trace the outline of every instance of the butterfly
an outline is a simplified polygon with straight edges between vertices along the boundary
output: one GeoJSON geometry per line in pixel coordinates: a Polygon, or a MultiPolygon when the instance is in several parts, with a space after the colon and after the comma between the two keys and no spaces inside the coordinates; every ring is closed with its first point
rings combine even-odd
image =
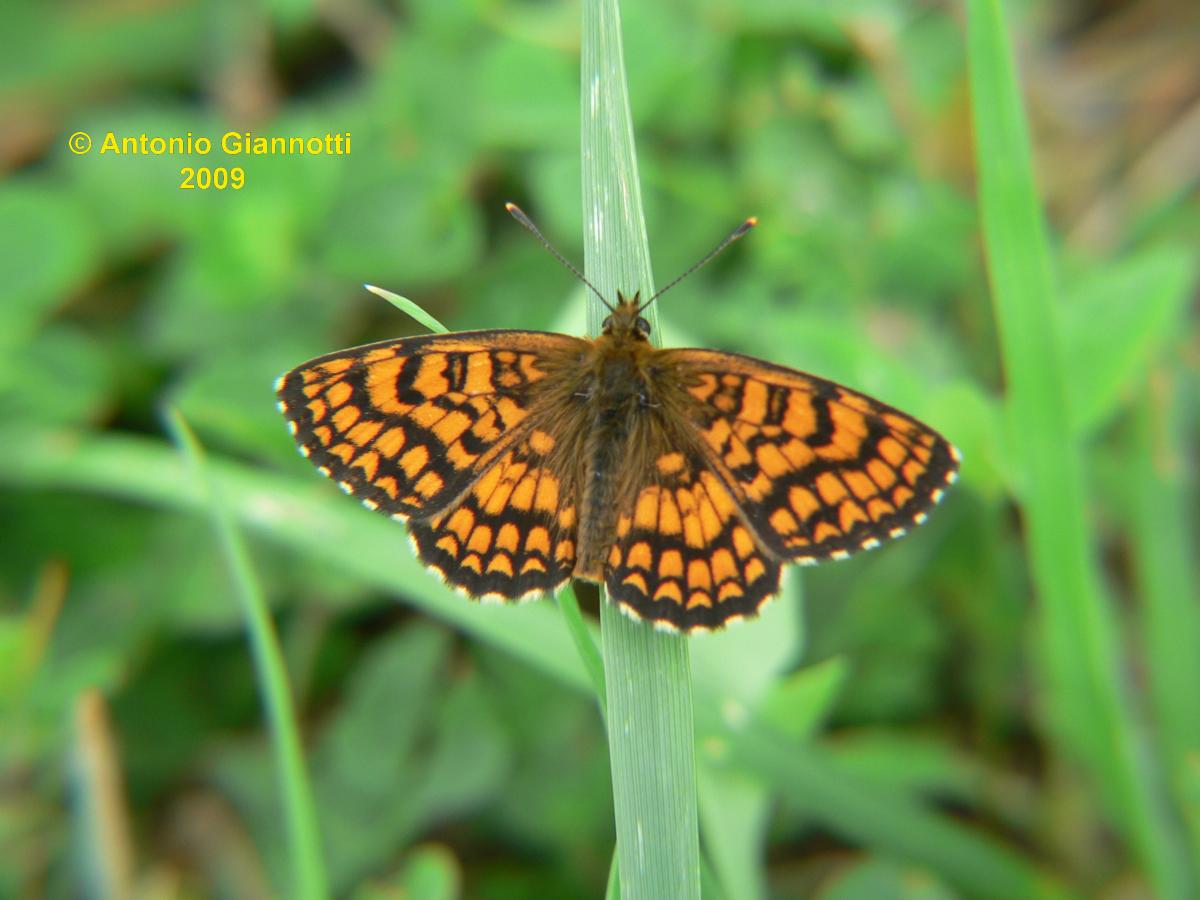
{"type": "MultiPolygon", "coordinates": [[[[779,589],[782,564],[813,564],[878,546],[922,523],[957,475],[960,453],[932,428],[895,408],[839,384],[744,355],[705,349],[661,349],[652,345],[640,295],[618,295],[598,337],[592,339],[539,331],[488,330],[416,336],[341,350],[304,363],[277,379],[278,403],[303,456],[365,505],[405,524],[419,560],[469,597],[509,601],[554,592],[573,577],[602,584],[624,612],[662,629],[694,633],[714,629],[756,614],[779,589]]],[[[755,223],[749,219],[690,271],[701,266],[755,223]]],[[[550,246],[518,208],[509,211],[550,246]]]]}

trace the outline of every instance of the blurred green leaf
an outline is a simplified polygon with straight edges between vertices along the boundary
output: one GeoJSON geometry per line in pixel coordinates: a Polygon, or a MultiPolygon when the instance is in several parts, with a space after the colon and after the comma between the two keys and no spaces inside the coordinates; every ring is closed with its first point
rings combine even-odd
{"type": "MultiPolygon", "coordinates": [[[[765,608],[751,627],[737,627],[692,639],[692,649],[697,691],[721,708],[727,720],[736,727],[753,711],[770,701],[772,686],[796,663],[802,651],[803,633],[800,578],[791,572],[783,581],[782,597],[765,608]]],[[[771,806],[766,786],[740,773],[724,771],[704,764],[702,758],[698,767],[699,810],[704,848],[727,893],[738,898],[766,897],[766,887],[761,872],[765,851],[766,828],[771,806]]]]}
{"type": "MultiPolygon", "coordinates": [[[[750,900],[768,897],[763,868],[766,853],[765,844],[771,809],[771,796],[766,785],[742,773],[725,771],[709,765],[701,758],[697,765],[698,804],[705,857],[710,860],[724,890],[729,896],[750,900]]],[[[702,871],[702,896],[707,898],[712,891],[705,890],[702,871]]]]}
{"type": "Polygon", "coordinates": [[[395,285],[401,290],[453,275],[475,263],[482,246],[482,223],[476,210],[458,201],[463,188],[458,180],[462,175],[446,161],[374,175],[364,173],[345,186],[329,215],[344,224],[321,239],[317,262],[330,273],[354,284],[369,283],[395,285]]]}
{"type": "Polygon", "coordinates": [[[840,872],[818,893],[819,900],[952,900],[960,895],[948,888],[926,870],[903,866],[885,859],[868,858],[852,864],[840,872]]]}
{"type": "Polygon", "coordinates": [[[234,513],[212,478],[205,454],[193,431],[175,408],[167,407],[162,418],[201,493],[233,592],[239,601],[252,660],[258,695],[271,740],[277,795],[286,831],[286,856],[290,864],[287,881],[289,892],[305,900],[326,900],[329,892],[322,842],[306,763],[302,749],[294,697],[280,642],[253,564],[234,513]]]}
{"type": "Polygon", "coordinates": [[[12,705],[17,695],[17,688],[22,686],[29,674],[27,670],[27,654],[31,636],[25,617],[11,616],[2,616],[0,620],[0,699],[0,716],[7,720],[13,713],[12,705]]]}
{"type": "MultiPolygon", "coordinates": [[[[1045,873],[1028,864],[1014,851],[970,828],[958,829],[950,821],[899,794],[882,793],[850,776],[825,750],[798,745],[773,729],[758,727],[725,732],[714,759],[772,782],[786,799],[816,813],[823,826],[871,846],[933,868],[953,884],[983,896],[1000,898],[1025,897],[1059,898],[1072,896],[1045,873]]],[[[714,735],[715,710],[699,708],[697,726],[701,735],[714,735]]]]}
{"type": "Polygon", "coordinates": [[[0,418],[6,421],[45,425],[84,425],[101,417],[107,403],[112,401],[113,364],[108,355],[111,349],[91,334],[69,324],[53,324],[6,353],[0,353],[0,418]]]}
{"type": "Polygon", "coordinates": [[[658,132],[683,136],[690,142],[698,144],[720,127],[718,108],[712,101],[719,93],[728,74],[729,45],[704,23],[693,8],[668,4],[645,4],[631,3],[622,8],[626,66],[631,86],[630,106],[636,128],[652,128],[658,132]],[[663,52],[662,35],[670,35],[671,53],[663,52]]]}
{"type": "Polygon", "coordinates": [[[803,649],[802,584],[796,573],[788,573],[780,597],[765,607],[753,624],[764,627],[734,627],[710,634],[695,636],[691,644],[696,686],[718,702],[755,710],[782,675],[796,664],[803,649]]]}
{"type": "Polygon", "coordinates": [[[399,842],[411,836],[425,810],[414,796],[426,775],[416,754],[417,742],[430,727],[445,676],[447,636],[438,629],[422,625],[399,631],[374,645],[355,670],[336,715],[318,739],[312,752],[312,769],[325,839],[331,882],[335,889],[343,889],[386,859],[399,842]]]}
{"type": "Polygon", "coordinates": [[[1112,416],[1120,402],[1133,396],[1152,360],[1161,354],[1164,345],[1177,337],[1180,318],[1192,298],[1196,277],[1195,254],[1189,249],[1168,246],[1151,248],[1112,263],[1091,268],[1065,295],[1060,314],[1063,349],[1063,365],[1066,372],[1073,426],[1078,434],[1088,434],[1112,416]]]}
{"type": "MultiPolygon", "coordinates": [[[[504,770],[504,756],[497,728],[475,682],[447,680],[448,635],[435,627],[419,624],[394,633],[371,647],[355,670],[335,714],[315,741],[310,760],[331,882],[335,890],[345,890],[382,865],[423,827],[470,807],[499,785],[504,770]]],[[[259,831],[270,836],[278,828],[271,796],[252,773],[261,770],[265,757],[256,749],[250,754],[229,749],[217,763],[222,779],[254,811],[259,831]]],[[[278,837],[268,846],[279,848],[278,837]]]]}
{"type": "MultiPolygon", "coordinates": [[[[397,524],[346,502],[343,495],[329,485],[306,478],[305,482],[215,459],[211,465],[221,490],[244,523],[310,557],[334,562],[348,575],[389,590],[432,615],[510,649],[567,684],[587,688],[588,682],[556,610],[544,603],[528,603],[512,609],[469,603],[431,576],[405,547],[397,524]]],[[[73,435],[62,432],[25,433],[23,444],[0,438],[0,480],[29,486],[67,487],[122,496],[142,502],[196,510],[200,500],[196,487],[167,449],[158,442],[130,437],[73,435]]],[[[93,640],[105,631],[92,629],[93,640]]]]}
{"type": "Polygon", "coordinates": [[[899,135],[887,104],[887,99],[877,85],[859,79],[840,86],[831,92],[826,101],[826,114],[838,140],[845,152],[867,163],[881,161],[901,148],[899,135]]]}
{"type": "Polygon", "coordinates": [[[402,888],[411,898],[428,898],[432,900],[452,900],[460,896],[462,877],[458,863],[446,848],[432,846],[416,847],[407,863],[403,877],[402,888]]]}
{"type": "Polygon", "coordinates": [[[578,91],[576,62],[564,54],[553,53],[542,47],[510,41],[492,43],[478,60],[474,75],[478,78],[479,114],[475,124],[484,143],[501,147],[532,148],[542,151],[558,146],[574,148],[577,139],[578,117],[578,91]]]}
{"type": "Polygon", "coordinates": [[[777,681],[768,695],[762,711],[763,718],[784,733],[797,738],[807,737],[815,733],[831,711],[841,687],[850,672],[844,659],[836,657],[803,668],[777,681]]]}
{"type": "Polygon", "coordinates": [[[496,718],[478,677],[455,681],[441,703],[420,787],[413,799],[422,805],[426,822],[437,822],[466,813],[486,799],[500,787],[509,765],[507,749],[496,718]]]}
{"type": "Polygon", "coordinates": [[[914,795],[929,794],[962,802],[973,800],[980,779],[969,762],[944,741],[936,737],[905,734],[883,730],[871,730],[839,735],[831,746],[839,764],[862,781],[885,791],[896,791],[914,795]]]}
{"type": "Polygon", "coordinates": [[[0,347],[8,354],[29,339],[55,308],[70,299],[92,273],[98,261],[98,248],[93,237],[92,224],[77,199],[49,185],[31,179],[24,181],[9,181],[0,186],[0,231],[6,238],[0,245],[0,281],[4,286],[4,300],[0,305],[0,347]]]}
{"type": "Polygon", "coordinates": [[[1119,457],[1117,477],[1123,508],[1131,523],[1132,566],[1137,582],[1150,707],[1165,767],[1184,820],[1189,827],[1192,851],[1200,857],[1200,804],[1196,790],[1200,759],[1200,709],[1195,702],[1194,685],[1200,682],[1200,659],[1193,651],[1200,639],[1200,609],[1194,601],[1200,594],[1200,572],[1197,567],[1196,483],[1185,461],[1189,453],[1188,426],[1195,421],[1195,407],[1184,385],[1160,371],[1155,373],[1138,399],[1131,429],[1129,452],[1119,457]]]}

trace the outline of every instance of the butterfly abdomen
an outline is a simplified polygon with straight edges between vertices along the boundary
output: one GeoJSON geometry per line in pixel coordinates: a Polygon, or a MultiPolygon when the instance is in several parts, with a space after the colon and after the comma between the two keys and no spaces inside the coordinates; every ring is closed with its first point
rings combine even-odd
{"type": "Polygon", "coordinates": [[[584,404],[586,411],[587,429],[583,447],[583,478],[575,576],[602,582],[605,559],[616,535],[616,521],[621,505],[630,499],[620,496],[628,468],[636,463],[638,455],[631,446],[631,436],[637,432],[637,418],[647,413],[647,387],[637,348],[615,342],[602,351],[589,377],[584,404]]]}

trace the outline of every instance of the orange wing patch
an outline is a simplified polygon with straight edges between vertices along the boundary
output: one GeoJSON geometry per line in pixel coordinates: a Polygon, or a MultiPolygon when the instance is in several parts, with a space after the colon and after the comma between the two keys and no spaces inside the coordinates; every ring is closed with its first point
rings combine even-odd
{"type": "Polygon", "coordinates": [[[846,557],[859,549],[870,549],[920,523],[957,475],[958,452],[936,432],[897,410],[834,383],[741,356],[708,350],[667,351],[685,373],[686,391],[696,403],[693,416],[707,461],[735,495],[745,518],[773,555],[804,564],[846,557]]]}
{"type": "Polygon", "coordinates": [[[301,450],[321,471],[368,506],[399,519],[433,515],[457,498],[519,433],[527,416],[530,391],[546,376],[541,366],[547,353],[563,352],[580,343],[577,338],[536,332],[482,332],[416,337],[357,348],[313,360],[284,375],[277,385],[279,404],[301,450]]]}
{"type": "Polygon", "coordinates": [[[570,576],[575,562],[575,488],[550,469],[538,447],[546,445],[532,434],[508,449],[480,475],[458,503],[431,518],[410,523],[410,534],[421,561],[438,571],[447,582],[471,596],[517,599],[558,589],[570,576]]]}
{"type": "Polygon", "coordinates": [[[630,615],[653,622],[657,627],[691,632],[718,628],[731,621],[756,614],[764,602],[778,591],[780,566],[763,552],[748,528],[740,521],[732,494],[697,456],[676,451],[659,457],[651,483],[641,488],[631,509],[622,511],[617,518],[617,539],[608,555],[605,580],[610,596],[630,615]]]}

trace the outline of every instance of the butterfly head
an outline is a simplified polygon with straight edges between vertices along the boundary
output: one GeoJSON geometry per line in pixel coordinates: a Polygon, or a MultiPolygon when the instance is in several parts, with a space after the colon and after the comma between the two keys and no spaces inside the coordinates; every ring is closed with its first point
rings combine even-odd
{"type": "Polygon", "coordinates": [[[573,265],[556,250],[523,211],[513,203],[506,203],[506,210],[526,228],[610,310],[610,315],[602,322],[602,334],[614,338],[648,342],[652,326],[640,313],[658,298],[711,260],[730,244],[739,239],[757,224],[757,218],[753,217],[747,219],[737,227],[711,251],[683,273],[644,302],[640,302],[640,291],[628,298],[618,291],[616,307],[573,265]]]}
{"type": "Polygon", "coordinates": [[[602,325],[603,334],[610,337],[625,338],[648,341],[651,331],[651,324],[640,313],[644,306],[640,304],[640,292],[629,298],[618,292],[618,304],[612,308],[612,313],[606,317],[602,325]]]}

